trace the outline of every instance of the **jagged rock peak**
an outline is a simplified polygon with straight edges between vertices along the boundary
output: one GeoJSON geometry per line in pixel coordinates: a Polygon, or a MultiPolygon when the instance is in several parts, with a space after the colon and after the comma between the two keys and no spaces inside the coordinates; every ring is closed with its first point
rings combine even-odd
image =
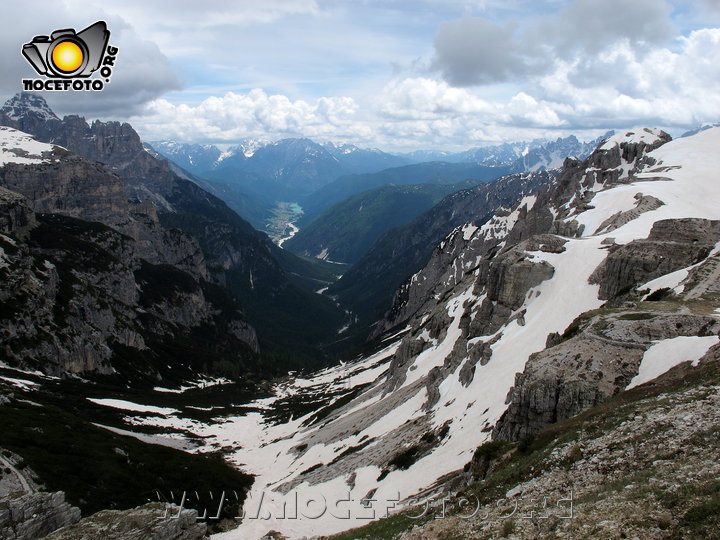
{"type": "Polygon", "coordinates": [[[14,120],[18,120],[24,117],[33,116],[42,120],[60,120],[49,106],[43,97],[38,94],[29,92],[21,92],[16,94],[6,102],[0,110],[0,115],[4,115],[14,120]]]}
{"type": "Polygon", "coordinates": [[[627,131],[622,131],[606,139],[599,145],[598,150],[609,150],[616,146],[621,146],[629,144],[644,144],[647,146],[656,146],[659,141],[662,144],[671,140],[671,136],[662,130],[655,128],[646,128],[638,128],[627,131]]]}

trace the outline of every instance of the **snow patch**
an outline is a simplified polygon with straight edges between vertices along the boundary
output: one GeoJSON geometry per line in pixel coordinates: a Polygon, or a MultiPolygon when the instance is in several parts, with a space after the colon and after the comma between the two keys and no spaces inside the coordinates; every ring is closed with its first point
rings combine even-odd
{"type": "Polygon", "coordinates": [[[168,416],[179,412],[177,409],[144,405],[137,404],[129,401],[114,399],[108,399],[86,398],[87,400],[97,404],[103,406],[136,412],[149,413],[153,413],[168,416]]]}
{"type": "Polygon", "coordinates": [[[652,144],[660,139],[662,131],[656,128],[638,128],[634,130],[618,133],[608,138],[598,149],[601,150],[609,150],[623,143],[634,144],[643,142],[649,145],[652,144]]]}
{"type": "Polygon", "coordinates": [[[0,379],[15,386],[23,390],[31,390],[33,387],[38,385],[38,383],[24,379],[19,379],[1,376],[0,375],[0,379]]]}
{"type": "Polygon", "coordinates": [[[30,135],[8,127],[0,126],[0,167],[9,163],[26,164],[50,163],[51,159],[45,155],[53,152],[56,146],[45,143],[39,142],[30,135]]]}
{"type": "Polygon", "coordinates": [[[652,380],[665,373],[675,366],[687,361],[691,361],[693,366],[697,366],[700,358],[714,345],[718,343],[718,336],[701,337],[697,336],[681,336],[657,342],[646,351],[641,362],[638,373],[631,381],[626,389],[633,388],[652,380]]]}

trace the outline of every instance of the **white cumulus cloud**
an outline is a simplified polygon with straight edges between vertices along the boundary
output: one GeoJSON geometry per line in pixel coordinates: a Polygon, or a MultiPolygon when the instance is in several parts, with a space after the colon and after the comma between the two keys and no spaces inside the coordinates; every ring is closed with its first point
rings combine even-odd
{"type": "Polygon", "coordinates": [[[298,136],[344,138],[354,132],[361,136],[368,133],[366,128],[354,121],[357,106],[353,99],[348,97],[323,97],[312,103],[302,100],[293,101],[284,95],[270,95],[260,89],[254,89],[244,94],[229,92],[221,97],[209,97],[196,106],[176,105],[165,99],[160,99],[150,102],[141,116],[131,119],[146,140],[171,139],[186,141],[202,140],[219,142],[226,141],[231,142],[249,136],[261,136],[275,138],[298,136]]]}

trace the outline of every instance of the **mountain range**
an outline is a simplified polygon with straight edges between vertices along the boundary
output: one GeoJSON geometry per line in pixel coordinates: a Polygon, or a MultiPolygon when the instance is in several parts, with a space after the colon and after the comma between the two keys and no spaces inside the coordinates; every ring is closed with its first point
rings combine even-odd
{"type": "MultiPolygon", "coordinates": [[[[97,399],[101,410],[124,417],[126,432],[141,425],[208,449],[222,446],[230,460],[255,477],[244,506],[248,512],[263,511],[264,519],[244,519],[238,529],[221,533],[220,538],[260,538],[272,531],[293,538],[347,532],[339,538],[435,538],[439,526],[443,536],[493,538],[510,534],[575,534],[575,527],[591,527],[604,537],[620,529],[636,536],[693,529],[711,535],[713,519],[704,506],[717,467],[714,416],[720,354],[719,269],[720,218],[715,201],[720,195],[715,181],[720,128],[673,141],[665,132],[649,128],[622,132],[603,141],[585,160],[567,158],[560,170],[515,174],[448,196],[435,215],[459,224],[440,236],[426,262],[397,289],[391,308],[375,326],[376,341],[356,358],[311,374],[298,374],[273,382],[271,395],[249,401],[246,410],[196,419],[186,408],[150,413],[155,395],[135,396],[136,402],[97,399]],[[470,498],[483,515],[495,516],[544,493],[553,500],[553,513],[577,505],[577,519],[507,525],[508,519],[461,518],[467,510],[458,497],[470,498]],[[350,501],[348,519],[326,512],[316,519],[284,519],[293,496],[350,501]],[[356,501],[365,500],[401,508],[387,518],[369,523],[356,501]],[[497,187],[486,212],[479,207],[494,185],[517,186],[514,198],[505,203],[497,187]],[[663,496],[665,483],[677,481],[677,474],[684,474],[683,494],[663,496]],[[638,522],[634,501],[657,517],[638,522]],[[446,503],[422,503],[446,496],[446,503]]],[[[43,386],[41,378],[25,373],[22,379],[43,386]]]]}
{"type": "MultiPolygon", "coordinates": [[[[312,293],[318,284],[334,279],[331,273],[276,247],[266,235],[257,231],[216,197],[203,190],[199,185],[178,175],[165,160],[158,160],[145,150],[138,135],[129,124],[95,122],[90,125],[77,116],[56,117],[40,96],[24,93],[10,99],[0,111],[0,124],[31,134],[37,140],[51,145],[53,156],[25,167],[10,163],[2,169],[2,185],[27,197],[27,205],[33,212],[74,218],[99,223],[131,239],[127,262],[123,256],[120,262],[133,270],[141,262],[172,267],[191,275],[195,285],[185,278],[188,292],[204,282],[227,291],[219,296],[237,299],[234,308],[247,319],[249,333],[258,325],[259,347],[266,352],[297,358],[317,357],[316,347],[329,327],[341,326],[344,315],[332,302],[312,293]],[[308,309],[316,310],[315,325],[305,325],[297,336],[292,329],[300,325],[294,317],[303,317],[308,309]]],[[[118,338],[118,331],[105,329],[100,339],[104,344],[103,358],[109,361],[113,354],[113,339],[132,347],[132,338],[118,338]]],[[[71,286],[76,276],[70,267],[66,280],[59,283],[60,291],[71,286]]],[[[107,294],[126,294],[120,289],[107,294]]],[[[108,251],[108,246],[101,245],[97,249],[108,251]]],[[[196,316],[191,318],[196,326],[199,322],[196,316]]],[[[81,237],[77,241],[87,242],[89,238],[81,237]]],[[[91,324],[87,332],[96,332],[91,324]]],[[[139,340],[137,349],[145,348],[139,340]]]]}
{"type": "Polygon", "coordinates": [[[362,149],[350,144],[316,143],[308,139],[284,139],[274,142],[249,138],[223,151],[216,146],[151,140],[148,147],[186,171],[209,181],[211,188],[242,216],[250,220],[256,228],[263,230],[272,216],[272,210],[276,201],[294,201],[302,203],[305,213],[301,222],[306,223],[334,204],[364,191],[389,184],[409,185],[427,183],[448,184],[473,178],[479,180],[498,177],[509,172],[533,171],[559,167],[566,156],[585,158],[600,139],[585,144],[572,135],[555,141],[537,140],[527,143],[505,144],[472,149],[459,153],[431,152],[397,155],[374,149],[362,149]]]}
{"type": "MultiPolygon", "coordinates": [[[[303,227],[326,240],[341,237],[333,249],[356,262],[348,268],[280,248],[218,198],[213,181],[157,156],[128,124],[57,117],[40,96],[23,92],[0,108],[0,497],[0,537],[63,540],[111,535],[122,540],[142,537],[199,539],[210,533],[229,539],[319,537],[388,539],[538,537],[713,537],[717,528],[718,423],[720,372],[720,185],[717,181],[720,128],[708,128],[675,140],[660,129],[640,128],[608,134],[586,155],[563,157],[575,142],[554,141],[537,162],[524,153],[512,164],[441,163],[403,166],[344,179],[404,178],[352,194],[303,227]],[[512,509],[553,514],[540,521],[507,515],[512,509]],[[418,187],[410,179],[432,171],[449,171],[418,187]],[[308,517],[316,502],[343,506],[308,517]],[[450,182],[471,169],[470,185],[450,182]],[[287,519],[299,503],[303,518],[287,519]]],[[[256,149],[243,173],[249,185],[275,170],[275,188],[293,183],[294,194],[310,197],[336,182],[328,178],[338,148],[297,139],[256,149]]]]}
{"type": "Polygon", "coordinates": [[[389,154],[376,149],[362,149],[352,145],[318,144],[308,139],[290,138],[273,142],[258,140],[246,140],[223,151],[212,145],[182,144],[166,141],[149,142],[152,148],[167,158],[189,171],[221,184],[236,186],[248,194],[264,199],[296,201],[325,184],[344,174],[374,172],[387,168],[407,164],[407,159],[389,154]]]}

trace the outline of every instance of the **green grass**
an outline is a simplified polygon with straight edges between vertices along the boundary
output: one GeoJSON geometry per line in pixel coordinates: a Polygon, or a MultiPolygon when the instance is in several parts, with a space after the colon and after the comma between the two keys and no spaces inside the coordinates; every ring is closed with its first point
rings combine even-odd
{"type": "Polygon", "coordinates": [[[618,316],[618,320],[629,320],[633,321],[638,320],[649,320],[653,319],[657,317],[657,315],[652,313],[641,313],[635,312],[637,313],[628,313],[618,316]]]}

